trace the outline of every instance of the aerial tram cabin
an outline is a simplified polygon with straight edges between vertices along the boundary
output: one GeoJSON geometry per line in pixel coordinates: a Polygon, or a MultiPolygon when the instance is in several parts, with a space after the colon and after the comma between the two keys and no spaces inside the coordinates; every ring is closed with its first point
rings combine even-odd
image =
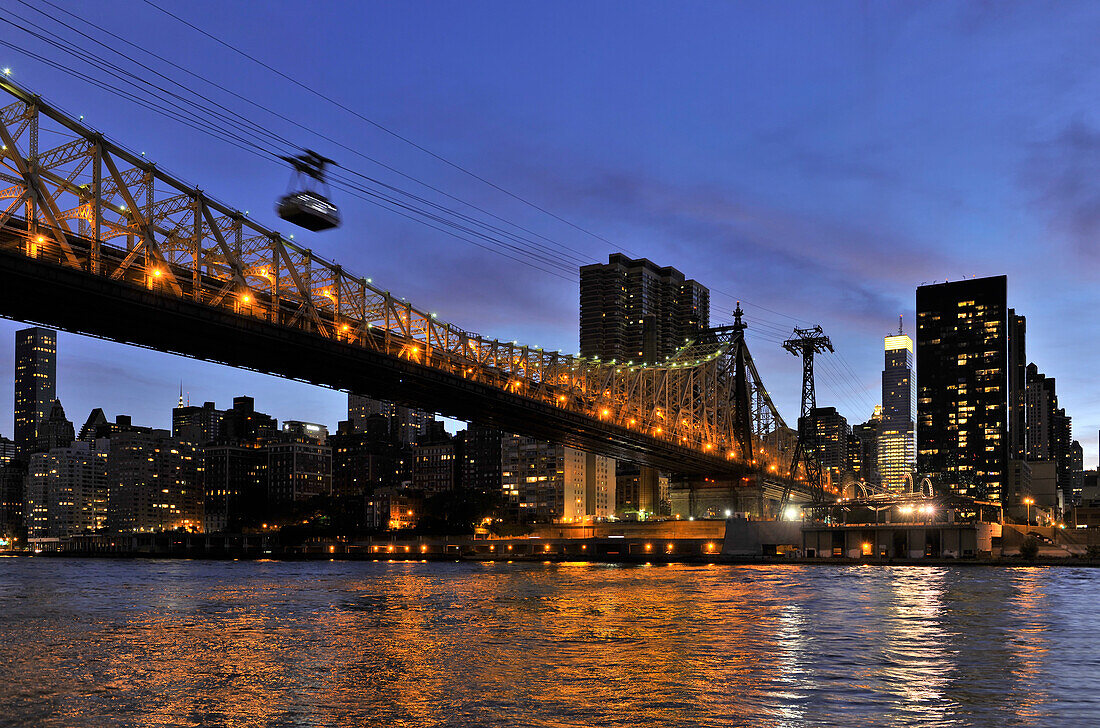
{"type": "Polygon", "coordinates": [[[295,157],[281,157],[290,163],[295,171],[291,181],[298,189],[293,189],[280,199],[275,209],[281,218],[296,225],[315,232],[331,229],[339,226],[341,221],[339,210],[328,198],[328,188],[325,178],[325,166],[336,163],[310,150],[305,150],[303,154],[295,157]]]}

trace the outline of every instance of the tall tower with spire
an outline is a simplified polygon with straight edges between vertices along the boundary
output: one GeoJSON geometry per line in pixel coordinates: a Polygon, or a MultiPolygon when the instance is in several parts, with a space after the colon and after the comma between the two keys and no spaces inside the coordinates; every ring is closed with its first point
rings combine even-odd
{"type": "Polygon", "coordinates": [[[882,417],[878,439],[878,468],[881,484],[889,491],[900,491],[906,482],[906,474],[914,471],[916,458],[915,417],[916,412],[913,340],[904,333],[902,316],[899,315],[898,333],[884,338],[885,364],[882,376],[882,417]]]}

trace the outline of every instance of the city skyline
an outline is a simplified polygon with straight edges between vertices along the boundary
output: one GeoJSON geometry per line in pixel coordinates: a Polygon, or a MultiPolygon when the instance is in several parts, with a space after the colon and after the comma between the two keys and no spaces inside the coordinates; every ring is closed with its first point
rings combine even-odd
{"type": "MultiPolygon", "coordinates": [[[[693,58],[661,57],[655,89],[614,63],[583,81],[570,60],[549,94],[534,102],[518,91],[550,62],[553,45],[476,44],[472,40],[510,21],[539,19],[560,42],[587,49],[610,16],[597,9],[587,30],[567,27],[561,17],[540,10],[482,5],[463,15],[439,5],[425,33],[377,33],[379,27],[404,28],[408,8],[341,8],[355,19],[343,27],[368,27],[371,58],[381,58],[397,44],[421,61],[388,80],[371,75],[339,99],[607,240],[581,233],[455,171],[295,88],[290,93],[308,109],[303,118],[344,143],[362,138],[385,161],[578,250],[585,263],[600,263],[613,251],[671,264],[712,289],[712,321],[725,323],[737,295],[745,297],[750,341],[782,412],[792,420],[797,413],[799,364],[774,344],[780,327],[819,322],[832,338],[843,361],[822,357],[821,404],[835,407],[851,422],[864,422],[879,398],[880,341],[900,312],[913,321],[913,289],[921,282],[1006,273],[1011,301],[1030,318],[1029,358],[1057,379],[1089,466],[1096,465],[1100,403],[1083,364],[1099,352],[1074,330],[1098,303],[1089,287],[1060,285],[1086,279],[1094,261],[1088,247],[1088,172],[1096,146],[1089,116],[1069,88],[1090,82],[1085,72],[1074,70],[1060,87],[1038,83],[1062,58],[1050,48],[1068,47],[1086,59],[1096,52],[1074,28],[1086,28],[1096,8],[1063,4],[1054,18],[1024,5],[995,16],[974,7],[869,10],[858,16],[882,37],[901,39],[936,32],[973,113],[964,123],[944,103],[931,110],[919,101],[938,97],[944,59],[917,54],[910,69],[894,63],[884,49],[852,35],[853,5],[826,11],[805,4],[786,39],[788,13],[691,8],[698,27],[724,27],[744,20],[773,42],[768,49],[741,48],[740,77],[703,68],[693,88],[726,88],[744,100],[746,115],[725,96],[711,102],[667,82],[693,58]],[[930,115],[916,140],[908,127],[866,126],[836,105],[852,93],[845,73],[869,82],[856,102],[872,119],[895,107],[930,115]],[[416,82],[456,43],[476,57],[455,69],[455,81],[420,84],[415,100],[403,93],[404,84],[416,82]],[[836,94],[809,97],[761,93],[767,60],[788,85],[821,82],[836,94]],[[1006,55],[1025,31],[1037,38],[1027,67],[990,65],[983,58],[1006,55]],[[1037,92],[1036,105],[1011,116],[996,96],[1004,84],[1037,92]],[[652,144],[658,129],[685,130],[690,123],[695,143],[652,144]],[[582,118],[552,112],[572,94],[582,94],[589,112],[582,118]],[[485,64],[509,70],[492,85],[468,75],[485,64]],[[817,24],[835,29],[844,53],[808,31],[817,24]],[[478,110],[456,94],[463,79],[479,90],[478,110]],[[632,112],[624,134],[607,135],[624,108],[632,112]],[[615,78],[625,84],[611,100],[594,93],[615,78]],[[468,31],[467,40],[439,41],[452,26],[468,31]],[[938,131],[951,131],[956,145],[948,155],[938,131]],[[1053,284],[1074,293],[1054,299],[1045,294],[1053,284]],[[854,383],[841,383],[847,364],[858,374],[854,383]],[[887,135],[905,130],[906,146],[887,135]],[[832,59],[833,65],[815,69],[814,59],[832,59]]],[[[577,280],[556,278],[338,194],[349,224],[323,238],[301,233],[310,245],[462,327],[511,340],[575,352],[577,280]],[[473,277],[484,283],[471,295],[458,295],[473,277]],[[409,268],[409,255],[430,262],[409,268]]],[[[127,129],[126,145],[147,150],[160,164],[271,223],[271,201],[283,188],[286,172],[4,50],[13,77],[103,129],[127,129]]],[[[223,401],[245,391],[307,419],[337,422],[343,395],[279,380],[60,334],[73,359],[60,373],[60,395],[76,412],[105,399],[138,416],[140,404],[184,384],[194,399],[223,401]],[[126,386],[104,382],[106,396],[83,398],[72,386],[109,371],[126,386]]],[[[195,47],[175,21],[135,2],[133,26],[168,38],[159,52],[206,75],[224,71],[220,82],[270,105],[287,93],[284,82],[248,62],[220,67],[233,54],[200,37],[195,47]]],[[[632,18],[619,50],[629,58],[641,58],[650,36],[668,31],[667,10],[653,6],[632,18]]],[[[307,64],[275,63],[287,72],[338,65],[340,42],[304,48],[307,64]]],[[[233,42],[247,53],[275,62],[264,50],[280,44],[257,29],[233,42]]],[[[233,28],[239,9],[211,4],[204,8],[216,27],[233,28]]],[[[108,24],[117,6],[88,4],[87,18],[108,24]]],[[[713,52],[719,37],[703,34],[698,52],[713,52]]],[[[18,325],[3,323],[0,340],[7,342],[18,325]]],[[[294,10],[271,5],[273,22],[294,10]]],[[[298,129],[288,136],[314,143],[298,129]]]]}

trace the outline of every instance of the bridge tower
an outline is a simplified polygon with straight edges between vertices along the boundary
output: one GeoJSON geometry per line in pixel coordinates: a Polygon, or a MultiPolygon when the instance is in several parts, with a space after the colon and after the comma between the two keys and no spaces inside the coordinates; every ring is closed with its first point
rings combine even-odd
{"type": "Polygon", "coordinates": [[[741,447],[741,454],[746,462],[751,462],[753,458],[752,418],[747,367],[747,347],[744,334],[746,327],[742,319],[744,313],[738,300],[734,315],[734,323],[732,327],[736,349],[734,360],[734,387],[733,391],[734,405],[734,434],[741,447]]]}
{"type": "Polygon", "coordinates": [[[801,413],[798,424],[798,438],[791,464],[790,477],[795,479],[800,462],[804,465],[809,486],[817,492],[818,497],[823,496],[823,486],[820,457],[815,440],[815,434],[810,427],[810,417],[816,406],[816,399],[814,379],[814,354],[835,351],[829,338],[819,325],[812,328],[795,328],[792,337],[783,343],[783,348],[796,356],[801,356],[803,363],[803,373],[801,407],[801,413]]]}

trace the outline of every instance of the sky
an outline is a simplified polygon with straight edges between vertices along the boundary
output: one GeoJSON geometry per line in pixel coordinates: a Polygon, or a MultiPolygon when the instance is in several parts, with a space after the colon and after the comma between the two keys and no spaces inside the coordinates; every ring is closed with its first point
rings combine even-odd
{"type": "MultiPolygon", "coordinates": [[[[270,69],[170,17],[145,0],[13,0],[0,9],[0,62],[17,82],[203,190],[287,234],[295,231],[272,211],[290,176],[285,167],[185,127],[19,52],[66,60],[60,51],[10,25],[32,21],[67,40],[94,47],[59,23],[66,23],[195,88],[300,146],[315,149],[351,169],[456,208],[462,206],[412,178],[524,228],[568,272],[552,275],[336,191],[345,224],[328,233],[295,232],[295,240],[464,329],[573,353],[578,344],[578,262],[602,262],[616,250],[674,267],[712,288],[712,324],[727,323],[736,300],[745,301],[750,346],[768,388],[788,423],[798,419],[801,365],[778,344],[793,326],[821,324],[837,349],[818,364],[818,405],[835,406],[852,424],[865,421],[881,398],[882,338],[903,323],[911,336],[915,290],[921,283],[1007,273],[1010,305],[1028,318],[1028,357],[1056,383],[1089,466],[1096,466],[1100,405],[1093,367],[1100,357],[1097,317],[1100,209],[1100,4],[1083,2],[736,2],[228,2],[152,0],[270,69]],[[301,125],[296,127],[108,38],[83,22],[90,21],[301,125]]],[[[189,400],[228,406],[233,395],[254,395],[258,408],[277,417],[335,424],[346,415],[345,395],[304,384],[64,333],[59,336],[59,397],[78,425],[93,406],[155,426],[168,426],[181,384],[189,400]]],[[[0,391],[11,392],[15,321],[0,321],[0,391]]],[[[111,81],[114,73],[93,59],[96,69],[68,59],[68,67],[111,81]]],[[[0,398],[0,433],[11,436],[11,397],[0,398]]],[[[123,62],[101,47],[97,56],[123,62]]]]}

